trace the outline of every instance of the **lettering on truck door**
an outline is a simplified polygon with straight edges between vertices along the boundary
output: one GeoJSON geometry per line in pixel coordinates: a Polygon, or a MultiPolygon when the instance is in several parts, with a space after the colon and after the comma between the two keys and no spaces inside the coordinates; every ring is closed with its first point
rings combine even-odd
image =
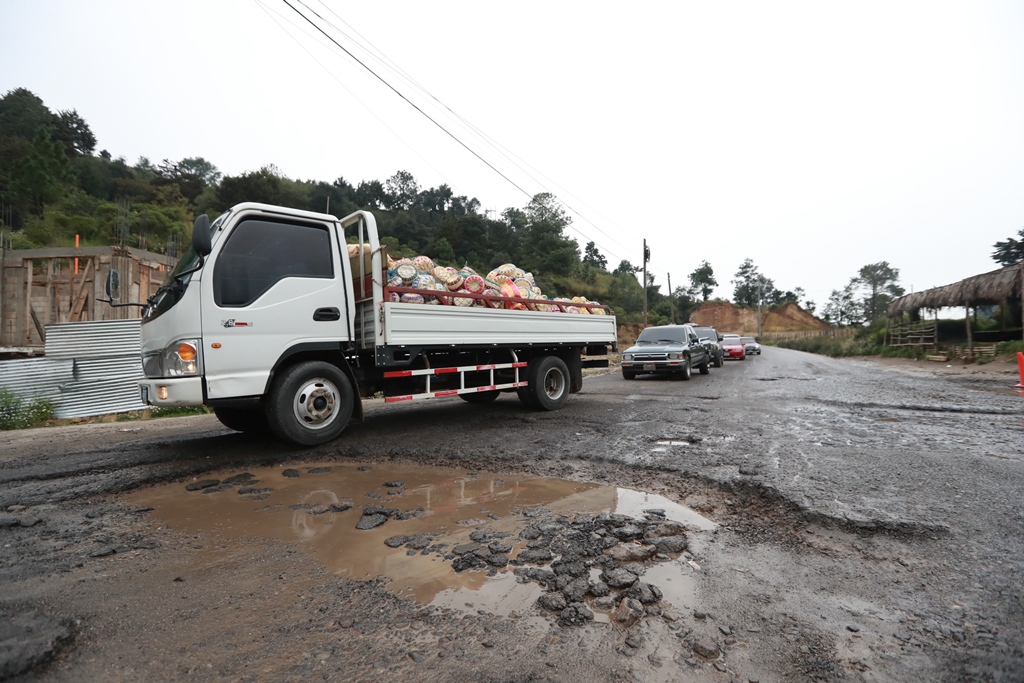
{"type": "Polygon", "coordinates": [[[210,399],[259,395],[264,391],[271,367],[286,350],[295,344],[309,342],[336,342],[347,338],[346,309],[340,253],[335,232],[329,224],[295,218],[267,217],[259,214],[241,218],[215,256],[211,277],[203,277],[204,288],[202,318],[205,371],[210,399]]]}

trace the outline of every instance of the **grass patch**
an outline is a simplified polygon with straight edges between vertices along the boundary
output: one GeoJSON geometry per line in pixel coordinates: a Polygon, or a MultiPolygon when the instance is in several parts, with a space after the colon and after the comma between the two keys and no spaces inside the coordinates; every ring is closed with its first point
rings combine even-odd
{"type": "Polygon", "coordinates": [[[53,418],[53,407],[50,401],[38,399],[32,400],[22,398],[5,389],[0,388],[0,430],[11,430],[29,428],[42,424],[53,418]]]}
{"type": "Polygon", "coordinates": [[[1013,340],[1015,341],[1003,342],[997,345],[996,351],[998,355],[1007,354],[1015,354],[1019,352],[1024,352],[1024,340],[1013,340]]]}

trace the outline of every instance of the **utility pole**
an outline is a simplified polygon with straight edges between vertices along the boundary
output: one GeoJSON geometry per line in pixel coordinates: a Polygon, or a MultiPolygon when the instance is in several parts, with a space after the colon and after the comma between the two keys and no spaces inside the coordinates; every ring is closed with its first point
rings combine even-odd
{"type": "Polygon", "coordinates": [[[647,263],[650,259],[650,251],[646,244],[646,238],[643,241],[643,281],[642,283],[644,296],[643,299],[643,322],[645,329],[648,325],[647,276],[647,263]]]}
{"type": "Polygon", "coordinates": [[[758,278],[758,304],[757,327],[757,334],[759,341],[761,336],[761,310],[763,294],[763,277],[759,275],[758,278]]]}
{"type": "Polygon", "coordinates": [[[671,285],[671,277],[670,272],[667,276],[668,287],[670,308],[670,320],[671,324],[675,324],[674,308],[673,291],[671,285]]]}

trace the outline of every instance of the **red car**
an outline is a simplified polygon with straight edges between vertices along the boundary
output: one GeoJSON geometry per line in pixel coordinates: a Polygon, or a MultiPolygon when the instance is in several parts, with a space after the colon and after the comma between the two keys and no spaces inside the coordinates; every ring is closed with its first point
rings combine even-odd
{"type": "Polygon", "coordinates": [[[734,359],[745,360],[746,355],[745,346],[738,335],[725,335],[721,341],[724,359],[734,359]]]}

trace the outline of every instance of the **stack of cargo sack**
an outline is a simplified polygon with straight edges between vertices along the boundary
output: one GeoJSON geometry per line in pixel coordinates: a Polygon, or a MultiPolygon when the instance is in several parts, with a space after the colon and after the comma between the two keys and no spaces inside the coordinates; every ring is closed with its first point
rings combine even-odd
{"type": "Polygon", "coordinates": [[[420,292],[390,293],[390,301],[408,303],[443,304],[465,307],[489,307],[484,299],[458,296],[459,293],[481,294],[491,298],[528,299],[532,302],[528,305],[521,301],[507,301],[504,308],[523,310],[530,308],[540,311],[555,312],[562,310],[559,305],[543,302],[556,301],[563,305],[566,312],[587,314],[606,315],[606,310],[598,308],[590,309],[578,304],[601,305],[581,297],[548,299],[537,285],[533,275],[512,264],[504,264],[482,276],[466,264],[460,269],[436,265],[429,257],[421,255],[412,258],[388,259],[387,286],[416,289],[420,292]]]}

